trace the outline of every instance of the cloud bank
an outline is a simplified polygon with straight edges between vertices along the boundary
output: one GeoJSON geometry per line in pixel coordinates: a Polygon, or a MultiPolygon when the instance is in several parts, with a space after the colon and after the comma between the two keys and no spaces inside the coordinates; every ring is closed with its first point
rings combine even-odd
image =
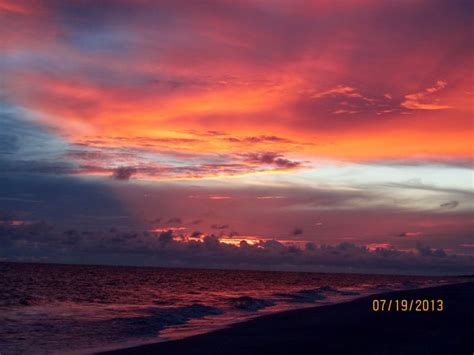
{"type": "Polygon", "coordinates": [[[302,246],[270,239],[251,244],[242,239],[238,244],[229,243],[214,235],[193,234],[188,237],[182,234],[174,234],[171,230],[161,232],[139,231],[126,231],[120,232],[115,230],[90,232],[74,230],[60,231],[43,222],[28,224],[16,224],[5,220],[0,226],[1,257],[5,260],[18,261],[44,261],[92,263],[113,263],[129,265],[144,265],[186,267],[236,268],[249,269],[348,272],[379,272],[404,274],[469,274],[474,272],[474,256],[449,255],[442,249],[433,249],[418,242],[413,250],[400,250],[390,246],[373,247],[345,242],[334,245],[317,245],[309,242],[302,246]]]}

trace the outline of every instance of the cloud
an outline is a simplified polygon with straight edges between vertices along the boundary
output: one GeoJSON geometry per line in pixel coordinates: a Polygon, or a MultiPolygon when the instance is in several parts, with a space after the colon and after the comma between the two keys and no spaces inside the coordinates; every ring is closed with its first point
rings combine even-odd
{"type": "Polygon", "coordinates": [[[273,136],[261,135],[259,136],[252,136],[240,138],[234,137],[229,137],[223,138],[227,141],[235,143],[256,143],[254,144],[261,143],[280,143],[278,144],[287,143],[295,143],[288,139],[272,135],[273,136]]]}
{"type": "Polygon", "coordinates": [[[221,224],[223,225],[216,224],[212,224],[210,227],[213,229],[217,229],[221,230],[225,229],[229,229],[231,227],[227,224],[221,224]]]}
{"type": "Polygon", "coordinates": [[[447,255],[443,249],[433,249],[428,246],[423,245],[421,244],[417,244],[416,249],[419,255],[426,257],[426,256],[430,256],[442,258],[446,257],[447,255]]]}
{"type": "Polygon", "coordinates": [[[264,153],[255,153],[243,154],[244,161],[251,164],[260,165],[273,165],[278,168],[285,169],[293,169],[297,168],[301,166],[301,162],[293,161],[283,158],[281,154],[270,152],[266,152],[264,153]]]}
{"type": "Polygon", "coordinates": [[[131,177],[137,173],[137,169],[132,167],[119,167],[114,170],[113,173],[112,177],[117,180],[119,180],[128,181],[131,177]]]}
{"type": "Polygon", "coordinates": [[[321,92],[313,94],[311,97],[314,99],[318,99],[323,98],[329,96],[341,96],[349,98],[354,98],[363,100],[371,103],[375,101],[376,100],[366,97],[358,92],[355,88],[348,86],[339,85],[334,88],[321,92]]]}
{"type": "Polygon", "coordinates": [[[292,234],[294,236],[301,235],[303,234],[303,230],[304,229],[300,228],[297,227],[293,229],[292,234]]]}
{"type": "Polygon", "coordinates": [[[233,198],[231,196],[219,195],[209,195],[208,198],[210,200],[228,200],[233,198]]]}
{"type": "Polygon", "coordinates": [[[193,231],[189,237],[192,238],[200,238],[202,235],[203,234],[199,231],[194,231],[194,233],[193,231]]]}
{"type": "MultiPolygon", "coordinates": [[[[8,9],[3,19],[7,30],[1,37],[5,53],[0,69],[4,75],[5,98],[9,104],[37,114],[36,122],[73,144],[101,138],[110,145],[118,145],[114,137],[126,138],[119,147],[152,145],[156,153],[165,149],[186,153],[196,152],[236,155],[251,146],[277,152],[286,151],[281,145],[292,145],[294,155],[353,159],[372,158],[376,155],[403,157],[429,147],[429,155],[437,156],[430,144],[448,127],[466,145],[470,138],[462,129],[468,121],[465,113],[451,110],[449,120],[441,116],[432,118],[432,130],[412,140],[413,134],[427,126],[425,121],[412,120],[408,127],[400,113],[422,109],[439,109],[447,106],[429,99],[429,95],[438,95],[445,82],[450,82],[450,95],[457,98],[454,107],[468,108],[469,75],[465,71],[471,60],[469,43],[473,25],[468,17],[472,6],[465,2],[420,2],[414,7],[407,2],[391,3],[366,1],[361,5],[351,0],[341,2],[344,6],[330,6],[328,2],[312,3],[297,0],[294,12],[284,0],[269,8],[256,1],[222,3],[214,0],[183,10],[182,2],[135,3],[129,0],[96,5],[81,3],[67,4],[53,0],[45,3],[27,2],[17,5],[10,1],[1,4],[8,9]],[[432,88],[412,93],[420,83],[442,77],[432,88]],[[344,29],[334,26],[342,17],[351,35],[344,29]],[[382,113],[391,120],[382,120],[375,112],[382,113]],[[316,136],[318,149],[310,148],[316,136]],[[379,151],[380,139],[384,142],[385,150],[379,151]],[[399,108],[400,96],[405,107],[399,108]],[[159,137],[154,127],[160,127],[159,137]],[[339,107],[346,100],[347,106],[339,107]]],[[[154,166],[157,175],[161,159],[134,151],[133,158],[154,166]]],[[[444,141],[436,149],[452,157],[460,143],[444,141]]],[[[115,165],[99,164],[107,174],[115,165]]],[[[201,172],[187,177],[196,178],[208,176],[201,172]]],[[[148,177],[140,172],[135,178],[148,177]]]]}
{"type": "Polygon", "coordinates": [[[45,220],[66,229],[76,228],[78,226],[85,228],[109,228],[113,225],[119,228],[122,224],[130,226],[136,225],[128,210],[112,192],[103,186],[109,183],[109,179],[93,182],[62,175],[26,174],[0,174],[0,195],[5,199],[0,199],[0,211],[7,211],[12,215],[16,215],[16,219],[27,220],[45,220]]]}
{"type": "Polygon", "coordinates": [[[399,183],[390,183],[384,184],[385,187],[389,187],[405,189],[422,190],[437,193],[455,194],[471,198],[474,197],[474,192],[470,190],[453,187],[437,186],[433,184],[427,184],[423,183],[420,179],[412,179],[405,182],[399,183]]]}
{"type": "Polygon", "coordinates": [[[469,168],[470,169],[474,168],[474,157],[467,155],[465,156],[450,157],[434,156],[416,157],[394,158],[382,160],[374,160],[368,164],[375,165],[396,166],[400,167],[419,166],[451,167],[469,168]]]}
{"type": "Polygon", "coordinates": [[[416,232],[410,231],[408,232],[404,232],[398,235],[400,237],[409,237],[413,238],[414,237],[418,237],[423,236],[423,232],[416,232]]]}
{"type": "MultiPolygon", "coordinates": [[[[181,179],[195,179],[219,176],[231,176],[257,173],[265,171],[290,169],[298,164],[282,157],[274,157],[270,164],[256,164],[247,162],[242,159],[242,154],[229,152],[221,154],[194,151],[190,152],[183,151],[182,146],[187,147],[191,144],[198,144],[199,140],[191,139],[128,137],[98,137],[83,139],[73,144],[65,143],[39,128],[25,123],[9,116],[0,117],[0,128],[4,128],[10,134],[0,136],[0,159],[4,173],[29,173],[63,175],[90,175],[111,176],[117,180],[144,179],[158,180],[181,179]],[[28,142],[21,138],[28,137],[28,142]]],[[[238,145],[245,145],[249,142],[270,142],[274,144],[284,141],[283,138],[268,136],[244,138],[238,145]]]]}
{"type": "Polygon", "coordinates": [[[173,217],[169,219],[168,219],[167,223],[176,224],[180,224],[182,223],[182,219],[178,217],[173,217]]]}
{"type": "Polygon", "coordinates": [[[173,234],[171,230],[168,231],[160,233],[158,237],[158,241],[163,244],[166,244],[172,241],[173,239],[173,234]]]}
{"type": "Polygon", "coordinates": [[[262,196],[257,196],[256,199],[261,200],[268,200],[281,199],[285,199],[286,197],[287,196],[277,195],[266,195],[262,196]]]}
{"type": "Polygon", "coordinates": [[[76,262],[86,255],[88,261],[97,263],[106,260],[121,264],[141,265],[240,268],[254,268],[266,270],[285,270],[375,272],[430,274],[450,274],[473,273],[474,256],[451,255],[441,248],[434,249],[422,244],[417,244],[414,252],[401,250],[390,246],[371,248],[346,242],[333,245],[317,245],[309,242],[304,248],[274,240],[266,240],[251,244],[243,241],[236,245],[222,242],[219,237],[212,235],[201,236],[199,232],[192,233],[186,241],[169,231],[157,233],[119,232],[85,232],[77,230],[60,231],[45,223],[37,223],[29,225],[0,225],[0,256],[9,260],[25,260],[29,257],[48,259],[60,262],[76,262]],[[57,248],[58,244],[62,245],[61,251],[57,248]]]}
{"type": "Polygon", "coordinates": [[[451,106],[439,104],[428,99],[431,95],[436,93],[442,90],[447,86],[447,82],[440,80],[438,80],[433,87],[428,88],[423,91],[411,94],[405,95],[405,100],[401,104],[401,106],[407,109],[412,110],[441,110],[453,108],[451,106]]]}
{"type": "MultiPolygon", "coordinates": [[[[317,237],[334,243],[344,236],[369,240],[373,235],[393,236],[402,231],[417,231],[444,247],[464,242],[472,226],[472,193],[460,190],[465,183],[452,179],[451,167],[472,168],[472,110],[471,61],[472,1],[397,2],[341,0],[341,7],[328,2],[280,1],[264,7],[261,1],[226,2],[211,0],[199,4],[174,1],[63,2],[59,1],[3,1],[1,41],[2,101],[0,105],[0,152],[2,209],[24,211],[21,220],[33,219],[31,215],[77,225],[121,223],[128,228],[157,215],[181,215],[184,222],[202,218],[208,224],[228,221],[243,234],[283,237],[296,225],[305,230],[304,238],[313,238],[315,220],[323,220],[325,228],[319,228],[317,237]],[[429,165],[440,180],[439,186],[358,185],[357,181],[388,178],[370,167],[358,177],[349,170],[325,166],[325,160],[334,165],[355,163],[352,171],[359,173],[357,163],[429,165]],[[125,180],[132,179],[130,184],[114,184],[110,176],[125,180]],[[448,201],[460,201],[457,207],[438,206],[448,201]],[[261,199],[257,196],[286,196],[282,199],[261,199]],[[344,17],[346,26],[334,26],[344,17]],[[199,199],[188,199],[188,195],[203,196],[199,199]],[[224,183],[237,189],[220,188],[224,183]],[[168,180],[179,180],[179,186],[168,180]]],[[[399,165],[393,178],[396,183],[397,176],[419,174],[415,170],[399,165]]],[[[410,238],[397,238],[398,247],[411,242],[410,238]]],[[[109,242],[117,247],[125,235],[109,242]]]]}
{"type": "Polygon", "coordinates": [[[440,207],[446,209],[452,209],[456,208],[459,204],[459,201],[451,201],[449,202],[448,202],[440,204],[440,207]]]}
{"type": "Polygon", "coordinates": [[[337,243],[345,237],[361,238],[361,242],[380,242],[372,240],[373,236],[383,236],[398,247],[404,247],[409,238],[390,239],[403,232],[424,232],[423,240],[438,247],[447,247],[451,244],[469,242],[467,237],[472,226],[471,204],[472,196],[463,190],[428,184],[404,184],[400,185],[374,184],[341,186],[340,184],[310,186],[283,179],[278,185],[229,183],[216,185],[205,182],[170,182],[141,184],[135,182],[110,186],[110,178],[94,179],[79,177],[33,175],[29,176],[0,176],[0,210],[18,214],[21,220],[45,220],[60,224],[67,229],[83,225],[89,228],[133,227],[150,228],[186,227],[190,232],[197,229],[206,234],[214,231],[208,226],[228,224],[242,235],[252,235],[282,239],[288,238],[295,226],[305,230],[301,239],[326,243],[337,243]],[[454,209],[440,209],[440,202],[460,201],[460,205],[454,209]],[[181,219],[182,223],[178,225],[167,222],[171,217],[181,219]],[[286,198],[256,199],[261,196],[283,196],[286,198]],[[229,198],[218,200],[211,200],[208,196],[225,196],[229,198]],[[324,222],[324,227],[315,226],[316,222],[324,222]],[[415,186],[424,188],[419,191],[412,190],[415,186]],[[190,194],[200,198],[189,199],[190,194]],[[192,224],[193,220],[201,223],[196,225],[192,224]]]}
{"type": "Polygon", "coordinates": [[[19,138],[17,136],[5,134],[0,134],[0,155],[4,154],[7,155],[13,154],[18,151],[18,150],[20,146],[19,142],[19,138]]]}

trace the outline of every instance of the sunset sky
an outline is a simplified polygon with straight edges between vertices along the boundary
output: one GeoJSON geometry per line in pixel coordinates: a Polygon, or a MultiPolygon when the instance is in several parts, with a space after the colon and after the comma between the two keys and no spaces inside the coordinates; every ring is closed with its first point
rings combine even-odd
{"type": "Polygon", "coordinates": [[[144,0],[62,1],[0,0],[0,259],[186,266],[235,267],[343,271],[350,270],[431,273],[474,273],[473,108],[473,5],[472,1],[410,0],[390,1],[368,0],[264,0],[152,1],[144,0]]]}

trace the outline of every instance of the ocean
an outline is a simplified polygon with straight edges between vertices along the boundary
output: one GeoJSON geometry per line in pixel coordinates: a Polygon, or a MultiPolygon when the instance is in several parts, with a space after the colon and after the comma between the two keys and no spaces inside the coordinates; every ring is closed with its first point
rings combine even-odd
{"type": "Polygon", "coordinates": [[[10,263],[0,263],[0,351],[1,355],[16,354],[81,354],[179,338],[206,332],[261,315],[285,310],[336,303],[371,294],[394,290],[418,288],[457,281],[454,277],[389,276],[373,275],[250,271],[161,268],[10,263]]]}

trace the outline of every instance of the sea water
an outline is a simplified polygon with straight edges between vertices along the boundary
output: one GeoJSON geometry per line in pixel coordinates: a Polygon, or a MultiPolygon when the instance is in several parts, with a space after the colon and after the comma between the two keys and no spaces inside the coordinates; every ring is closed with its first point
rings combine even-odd
{"type": "Polygon", "coordinates": [[[265,314],[298,308],[331,304],[385,291],[416,288],[445,283],[456,282],[456,278],[312,273],[159,268],[8,263],[0,263],[0,354],[85,353],[180,338],[210,331],[241,321],[265,314]]]}

